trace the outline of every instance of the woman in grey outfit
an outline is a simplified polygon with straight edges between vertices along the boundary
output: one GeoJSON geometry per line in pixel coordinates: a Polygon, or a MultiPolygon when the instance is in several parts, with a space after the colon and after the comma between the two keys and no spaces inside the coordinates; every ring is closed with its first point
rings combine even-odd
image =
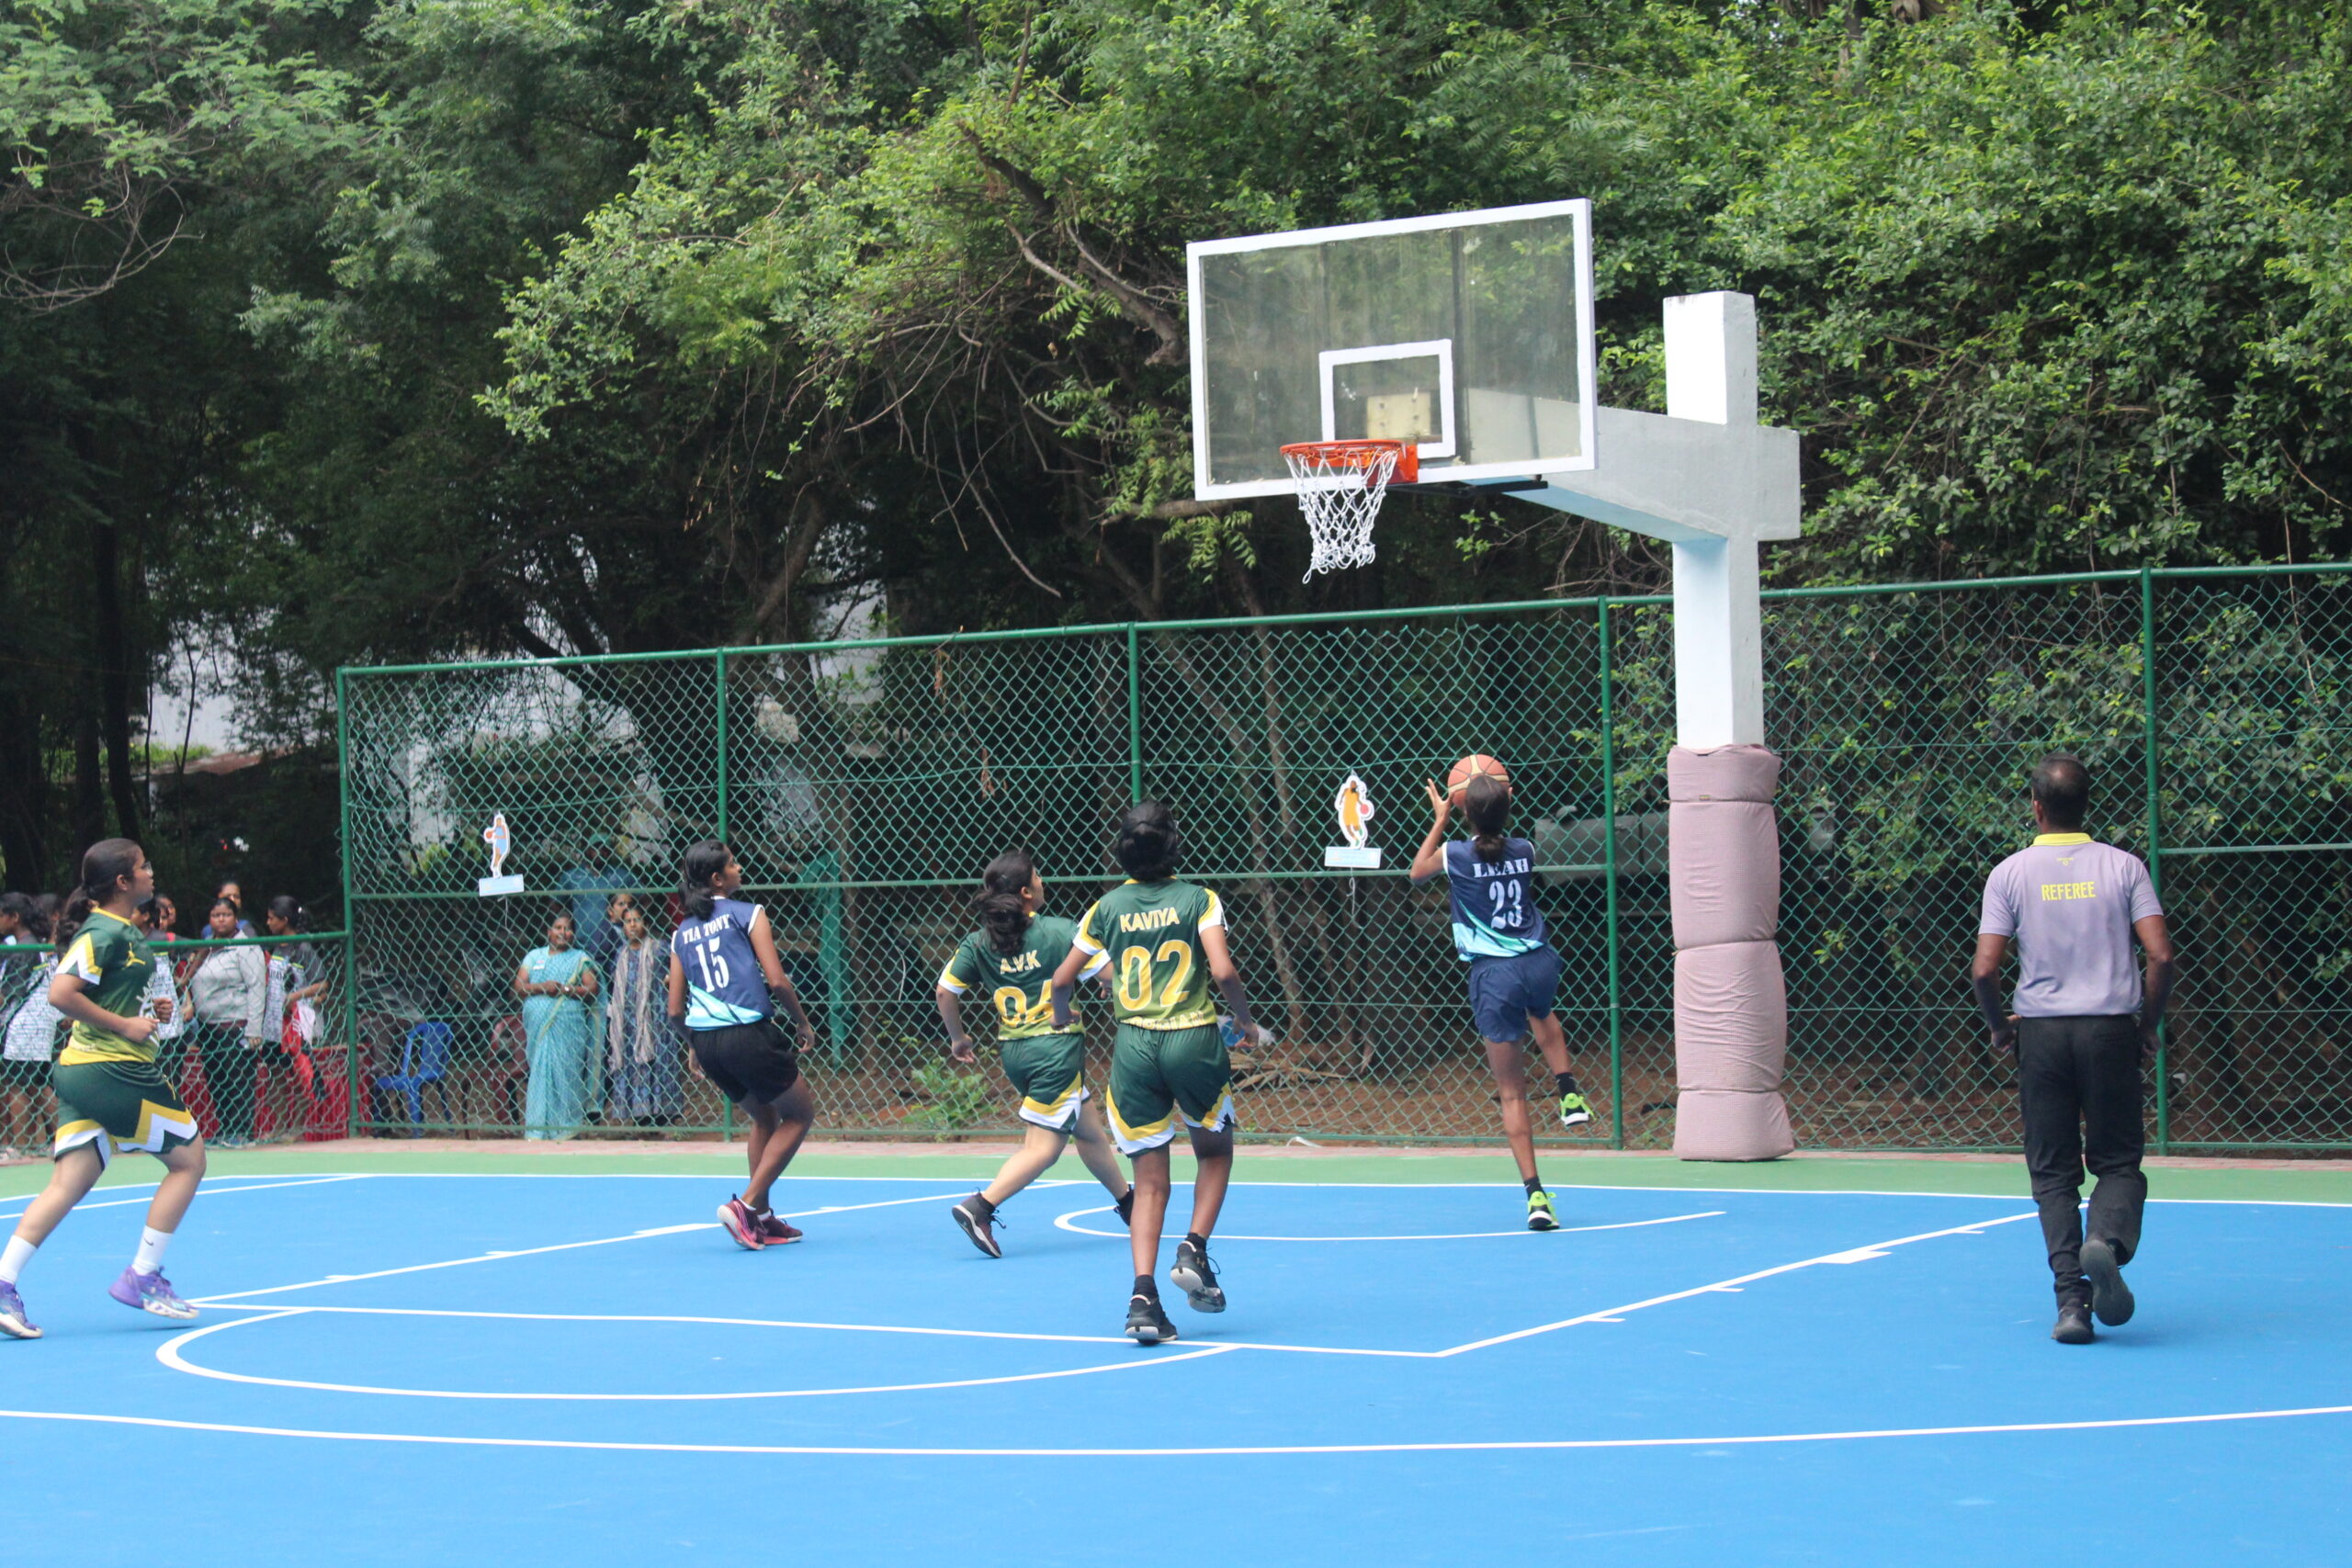
{"type": "MultiPolygon", "coordinates": [[[[263,1035],[268,985],[266,960],[258,947],[218,948],[204,953],[187,984],[194,1018],[193,1036],[218,1123],[215,1144],[224,1146],[245,1143],[251,1139],[254,1102],[254,1073],[263,1035]]],[[[238,936],[240,917],[236,904],[226,897],[215,900],[209,914],[207,935],[218,941],[238,936]]]]}

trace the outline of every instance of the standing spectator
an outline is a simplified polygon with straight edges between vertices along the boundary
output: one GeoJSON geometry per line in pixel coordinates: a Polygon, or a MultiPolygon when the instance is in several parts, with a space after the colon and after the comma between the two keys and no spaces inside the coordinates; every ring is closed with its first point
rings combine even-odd
{"type": "MultiPolygon", "coordinates": [[[[176,1082],[180,1047],[177,1042],[185,1028],[186,1011],[180,1001],[174,965],[160,960],[156,962],[146,997],[147,1011],[159,1020],[148,1040],[156,1047],[156,1060],[176,1082]],[[171,1005],[158,1009],[152,1004],[161,1001],[171,1005]]],[[[163,900],[153,896],[135,908],[134,919],[145,940],[156,941],[163,900]]]]}
{"type": "Polygon", "coordinates": [[[179,940],[175,929],[177,917],[175,904],[168,897],[159,894],[152,900],[153,907],[153,926],[150,940],[156,942],[171,942],[179,940]]]}
{"type": "MultiPolygon", "coordinates": [[[[325,965],[315,944],[302,941],[276,949],[272,954],[271,1029],[265,1044],[276,1043],[280,1049],[263,1053],[278,1071],[273,1088],[279,1091],[271,1101],[275,1132],[299,1134],[308,1122],[315,1077],[308,1047],[317,1040],[328,981],[325,965]],[[298,1120],[287,1107],[297,1100],[302,1104],[302,1115],[298,1120]]],[[[264,921],[268,935],[286,936],[306,933],[311,926],[309,912],[290,895],[273,897],[264,921]]]]}
{"type": "Polygon", "coordinates": [[[240,885],[233,879],[222,883],[216,896],[216,901],[226,899],[239,913],[234,934],[245,937],[251,937],[256,934],[249,922],[243,918],[242,913],[243,900],[240,885]]]}
{"type": "Polygon", "coordinates": [[[593,961],[600,960],[599,947],[608,953],[616,942],[607,939],[605,928],[611,918],[609,908],[610,895],[630,886],[633,879],[626,868],[616,863],[609,840],[594,837],[584,845],[582,863],[566,871],[557,878],[556,886],[572,891],[567,900],[573,918],[578,944],[593,961]]]}
{"type": "Polygon", "coordinates": [[[632,893],[614,893],[605,902],[601,920],[586,929],[580,945],[591,961],[599,966],[600,973],[610,972],[613,957],[625,941],[624,924],[627,915],[638,907],[632,893]]]}
{"type": "Polygon", "coordinates": [[[54,976],[54,956],[48,950],[49,924],[33,899],[21,893],[0,894],[0,1154],[10,1156],[40,1146],[41,1128],[47,1123],[47,1079],[57,1032],[63,1019],[47,1000],[48,983],[54,976]]]}
{"type": "MultiPolygon", "coordinates": [[[[216,1144],[226,1148],[251,1142],[256,1068],[262,1046],[268,986],[267,963],[261,950],[247,945],[207,950],[198,961],[187,982],[194,1021],[194,1042],[212,1101],[217,1128],[216,1144]]],[[[241,921],[236,904],[223,897],[213,903],[208,916],[208,937],[223,941],[236,938],[241,921]]]]}
{"type": "Polygon", "coordinates": [[[529,952],[517,969],[513,990],[522,998],[527,1068],[526,1137],[533,1139],[565,1139],[576,1134],[590,1107],[589,1082],[594,1053],[591,1004],[597,992],[597,972],[585,954],[574,946],[576,928],[572,915],[559,912],[548,924],[546,945],[529,952]]]}
{"type": "Polygon", "coordinates": [[[606,1003],[606,1064],[610,1094],[608,1122],[662,1128],[673,1124],[684,1111],[677,1052],[665,1023],[667,949],[651,942],[643,912],[632,906],[624,914],[621,926],[623,941],[613,956],[611,994],[606,1003]]]}
{"type": "Polygon", "coordinates": [[[2111,1327],[2130,1321],[2136,1303],[2120,1271],[2138,1250],[2148,1184],[2141,1168],[2143,1145],[2142,1062],[2154,1055],[2158,1026],[2176,976],[2175,953],[2149,872],[2138,856],[2095,840],[2083,829],[2090,789],[2088,770],[2075,757],[2053,753],[2032,770],[2029,792],[2037,836],[2030,846],[1999,863],[1986,884],[1971,981],[1996,1054],[2016,1053],[2027,1160],[2060,1308],[2052,1337],[2068,1345],[2092,1342],[2092,1315],[2111,1327]],[[2003,1013],[1999,975],[2010,940],[2019,945],[2014,1021],[2003,1013]],[[2079,1206],[2086,1155],[2094,1177],[2087,1240],[2079,1206]],[[2144,977],[2135,961],[2134,939],[2146,958],[2144,977]]]}

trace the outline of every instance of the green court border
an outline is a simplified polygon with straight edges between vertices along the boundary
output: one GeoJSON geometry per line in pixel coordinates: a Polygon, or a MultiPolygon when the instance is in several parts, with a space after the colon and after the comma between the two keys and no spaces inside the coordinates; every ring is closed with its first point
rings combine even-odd
{"type": "MultiPolygon", "coordinates": [[[[1973,1195],[2024,1200],[2028,1195],[2023,1163],[2014,1157],[1913,1157],[1808,1153],[1759,1164],[1688,1163],[1667,1155],[1553,1154],[1542,1159],[1546,1182],[1555,1190],[1595,1187],[1741,1190],[1805,1190],[1973,1195]]],[[[404,1150],[316,1146],[214,1152],[209,1176],[253,1179],[350,1173],[488,1175],[701,1175],[720,1182],[743,1171],[741,1152],[707,1146],[673,1152],[603,1152],[577,1145],[555,1153],[499,1148],[404,1150]]],[[[1243,1183],[1406,1185],[1479,1184],[1513,1188],[1518,1179],[1507,1153],[1249,1151],[1238,1156],[1236,1179],[1243,1183]]],[[[2352,1162],[2159,1159],[2149,1163],[2152,1197],[2352,1205],[2352,1162]]],[[[1008,1149],[1001,1146],[917,1153],[820,1144],[801,1153],[790,1176],[982,1181],[992,1175],[1008,1149]]],[[[0,1201],[30,1195],[47,1179],[45,1162],[0,1167],[0,1201]]],[[[161,1167],[135,1155],[113,1162],[106,1185],[152,1183],[161,1167]]],[[[1067,1157],[1049,1173],[1054,1179],[1088,1180],[1077,1160],[1067,1157]]],[[[1182,1179],[1191,1163],[1180,1157],[1178,1174],[1182,1179]]]]}

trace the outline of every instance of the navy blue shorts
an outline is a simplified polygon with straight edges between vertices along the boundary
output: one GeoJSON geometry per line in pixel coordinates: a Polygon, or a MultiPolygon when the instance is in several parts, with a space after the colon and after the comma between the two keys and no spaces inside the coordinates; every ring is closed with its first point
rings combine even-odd
{"type": "Polygon", "coordinates": [[[1483,957],[1471,961],[1468,971],[1469,992],[1476,1027],[1482,1040],[1501,1043],[1521,1042],[1531,1034],[1530,1016],[1547,1017],[1554,1013],[1561,966],[1558,953],[1548,945],[1509,957],[1483,957]]]}

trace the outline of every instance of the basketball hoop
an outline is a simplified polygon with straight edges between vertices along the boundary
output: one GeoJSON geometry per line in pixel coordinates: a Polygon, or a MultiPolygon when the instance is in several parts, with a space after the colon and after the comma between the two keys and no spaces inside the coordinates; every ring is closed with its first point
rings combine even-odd
{"type": "Polygon", "coordinates": [[[1349,440],[1283,445],[1280,450],[1297,486],[1296,496],[1309,525],[1312,556],[1305,581],[1319,572],[1369,565],[1375,557],[1372,530],[1391,479],[1411,484],[1418,477],[1418,446],[1398,440],[1349,440]]]}

